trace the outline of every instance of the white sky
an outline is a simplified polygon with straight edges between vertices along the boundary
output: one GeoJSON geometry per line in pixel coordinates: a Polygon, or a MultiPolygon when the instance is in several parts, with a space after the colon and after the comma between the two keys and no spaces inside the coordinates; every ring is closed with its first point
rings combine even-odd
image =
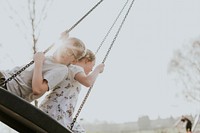
{"type": "MultiPolygon", "coordinates": [[[[175,96],[178,90],[171,77],[167,73],[168,64],[173,54],[174,50],[179,49],[186,42],[199,36],[200,32],[199,28],[200,20],[200,0],[136,0],[130,13],[113,47],[107,60],[104,73],[99,76],[87,101],[81,113],[79,118],[83,118],[87,121],[102,120],[112,122],[127,122],[137,120],[139,116],[148,115],[151,119],[155,119],[159,116],[163,118],[171,116],[179,116],[192,113],[193,114],[197,113],[198,108],[196,103],[189,103],[180,96],[178,97],[175,96]]],[[[39,52],[48,47],[58,36],[61,32],[70,27],[79,19],[94,5],[99,1],[97,0],[83,0],[70,1],[61,0],[55,1],[49,9],[48,15],[46,20],[43,24],[38,44],[39,52]]],[[[0,43],[2,47],[0,47],[0,69],[10,69],[17,65],[21,65],[30,61],[32,53],[31,49],[31,45],[26,42],[22,34],[9,17],[12,11],[4,0],[0,0],[0,14],[1,18],[0,25],[0,43]]],[[[69,34],[76,37],[84,41],[87,47],[94,51],[96,50],[126,0],[106,0],[69,34]]],[[[17,18],[27,18],[24,4],[24,0],[17,1],[15,0],[9,0],[10,4],[19,14],[17,18]]],[[[101,62],[112,40],[113,32],[97,56],[97,63],[101,62]]],[[[84,87],[80,99],[81,100],[86,92],[84,87]]]]}

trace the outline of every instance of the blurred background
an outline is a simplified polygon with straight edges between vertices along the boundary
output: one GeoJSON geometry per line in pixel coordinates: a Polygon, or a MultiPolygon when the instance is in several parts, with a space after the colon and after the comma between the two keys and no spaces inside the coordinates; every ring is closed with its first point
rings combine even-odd
{"type": "MultiPolygon", "coordinates": [[[[200,16],[199,0],[135,0],[132,8],[121,30],[105,63],[105,70],[98,78],[88,99],[78,119],[85,127],[87,132],[96,133],[117,132],[121,133],[150,132],[162,133],[179,132],[185,132],[184,123],[175,124],[182,115],[188,115],[193,123],[200,112],[200,46],[199,30],[200,16]]],[[[0,25],[0,69],[6,70],[29,63],[32,59],[34,53],[38,51],[43,51],[59,38],[60,33],[68,29],[73,25],[99,1],[97,0],[66,0],[17,0],[0,0],[0,14],[1,18],[0,25]]],[[[81,39],[86,45],[90,49],[95,52],[123,6],[127,1],[125,0],[105,0],[70,32],[70,35],[81,39]]],[[[106,53],[131,2],[129,0],[128,4],[107,39],[98,53],[96,64],[100,64],[106,53]]],[[[1,132],[7,133],[16,132],[11,129],[2,123],[0,127],[1,132]]],[[[78,108],[88,89],[83,87],[79,99],[78,108]]],[[[51,55],[54,51],[56,46],[46,54],[51,55]]],[[[43,97],[38,100],[39,104],[43,97]]]]}

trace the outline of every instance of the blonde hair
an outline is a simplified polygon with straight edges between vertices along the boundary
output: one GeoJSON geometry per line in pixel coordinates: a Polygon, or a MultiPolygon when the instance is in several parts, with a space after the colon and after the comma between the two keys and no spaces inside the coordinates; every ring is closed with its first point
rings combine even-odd
{"type": "Polygon", "coordinates": [[[78,60],[84,56],[85,56],[86,52],[86,48],[84,43],[79,39],[74,37],[69,37],[71,38],[65,39],[63,40],[62,45],[60,48],[60,52],[59,50],[60,55],[64,56],[68,56],[73,55],[76,61],[77,60],[78,60]]]}
{"type": "Polygon", "coordinates": [[[85,59],[90,62],[94,61],[96,59],[95,55],[91,50],[87,49],[86,52],[85,56],[84,56],[77,61],[80,61],[82,60],[85,59]]]}

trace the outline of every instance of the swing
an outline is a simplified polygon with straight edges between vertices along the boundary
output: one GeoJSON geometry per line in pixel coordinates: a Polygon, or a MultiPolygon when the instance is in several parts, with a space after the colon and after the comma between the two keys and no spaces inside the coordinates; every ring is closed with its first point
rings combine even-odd
{"type": "MultiPolygon", "coordinates": [[[[73,132],[69,129],[68,129],[60,124],[55,120],[39,109],[29,103],[23,99],[10,93],[6,90],[1,87],[0,88],[0,121],[1,121],[12,128],[22,133],[37,133],[35,132],[44,133],[71,133],[73,132]]],[[[134,1],[135,0],[133,0],[117,32],[112,42],[102,63],[104,63],[120,31],[131,8],[134,1]]],[[[71,125],[71,129],[73,126],[83,106],[87,99],[92,88],[91,86],[87,94],[80,107],[71,125]]],[[[4,82],[4,84],[8,82],[14,78],[24,70],[34,63],[34,61],[32,61],[24,67],[23,66],[22,70],[13,75],[4,82]]],[[[93,10],[104,0],[102,0],[99,2],[84,16],[74,25],[67,31],[65,32],[69,32],[77,25],[93,10]]],[[[52,45],[44,52],[47,52],[54,45],[52,45]]]]}
{"type": "Polygon", "coordinates": [[[66,127],[65,127],[60,124],[55,120],[49,116],[47,115],[42,111],[26,101],[21,98],[14,95],[15,94],[10,93],[6,90],[0,87],[0,121],[4,123],[17,131],[19,131],[21,133],[71,133],[71,131],[66,129],[66,127]]]}

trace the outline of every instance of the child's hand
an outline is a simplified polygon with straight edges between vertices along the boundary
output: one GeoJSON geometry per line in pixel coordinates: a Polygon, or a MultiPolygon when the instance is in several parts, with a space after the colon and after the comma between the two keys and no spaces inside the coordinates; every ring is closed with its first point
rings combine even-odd
{"type": "Polygon", "coordinates": [[[67,30],[63,32],[62,31],[60,39],[63,40],[67,39],[69,36],[69,34],[67,30]]]}
{"type": "Polygon", "coordinates": [[[102,63],[100,64],[95,68],[100,71],[98,72],[101,73],[104,71],[105,64],[102,63]]]}
{"type": "Polygon", "coordinates": [[[45,56],[43,52],[38,52],[34,55],[33,59],[35,63],[43,63],[44,62],[45,56]]]}

